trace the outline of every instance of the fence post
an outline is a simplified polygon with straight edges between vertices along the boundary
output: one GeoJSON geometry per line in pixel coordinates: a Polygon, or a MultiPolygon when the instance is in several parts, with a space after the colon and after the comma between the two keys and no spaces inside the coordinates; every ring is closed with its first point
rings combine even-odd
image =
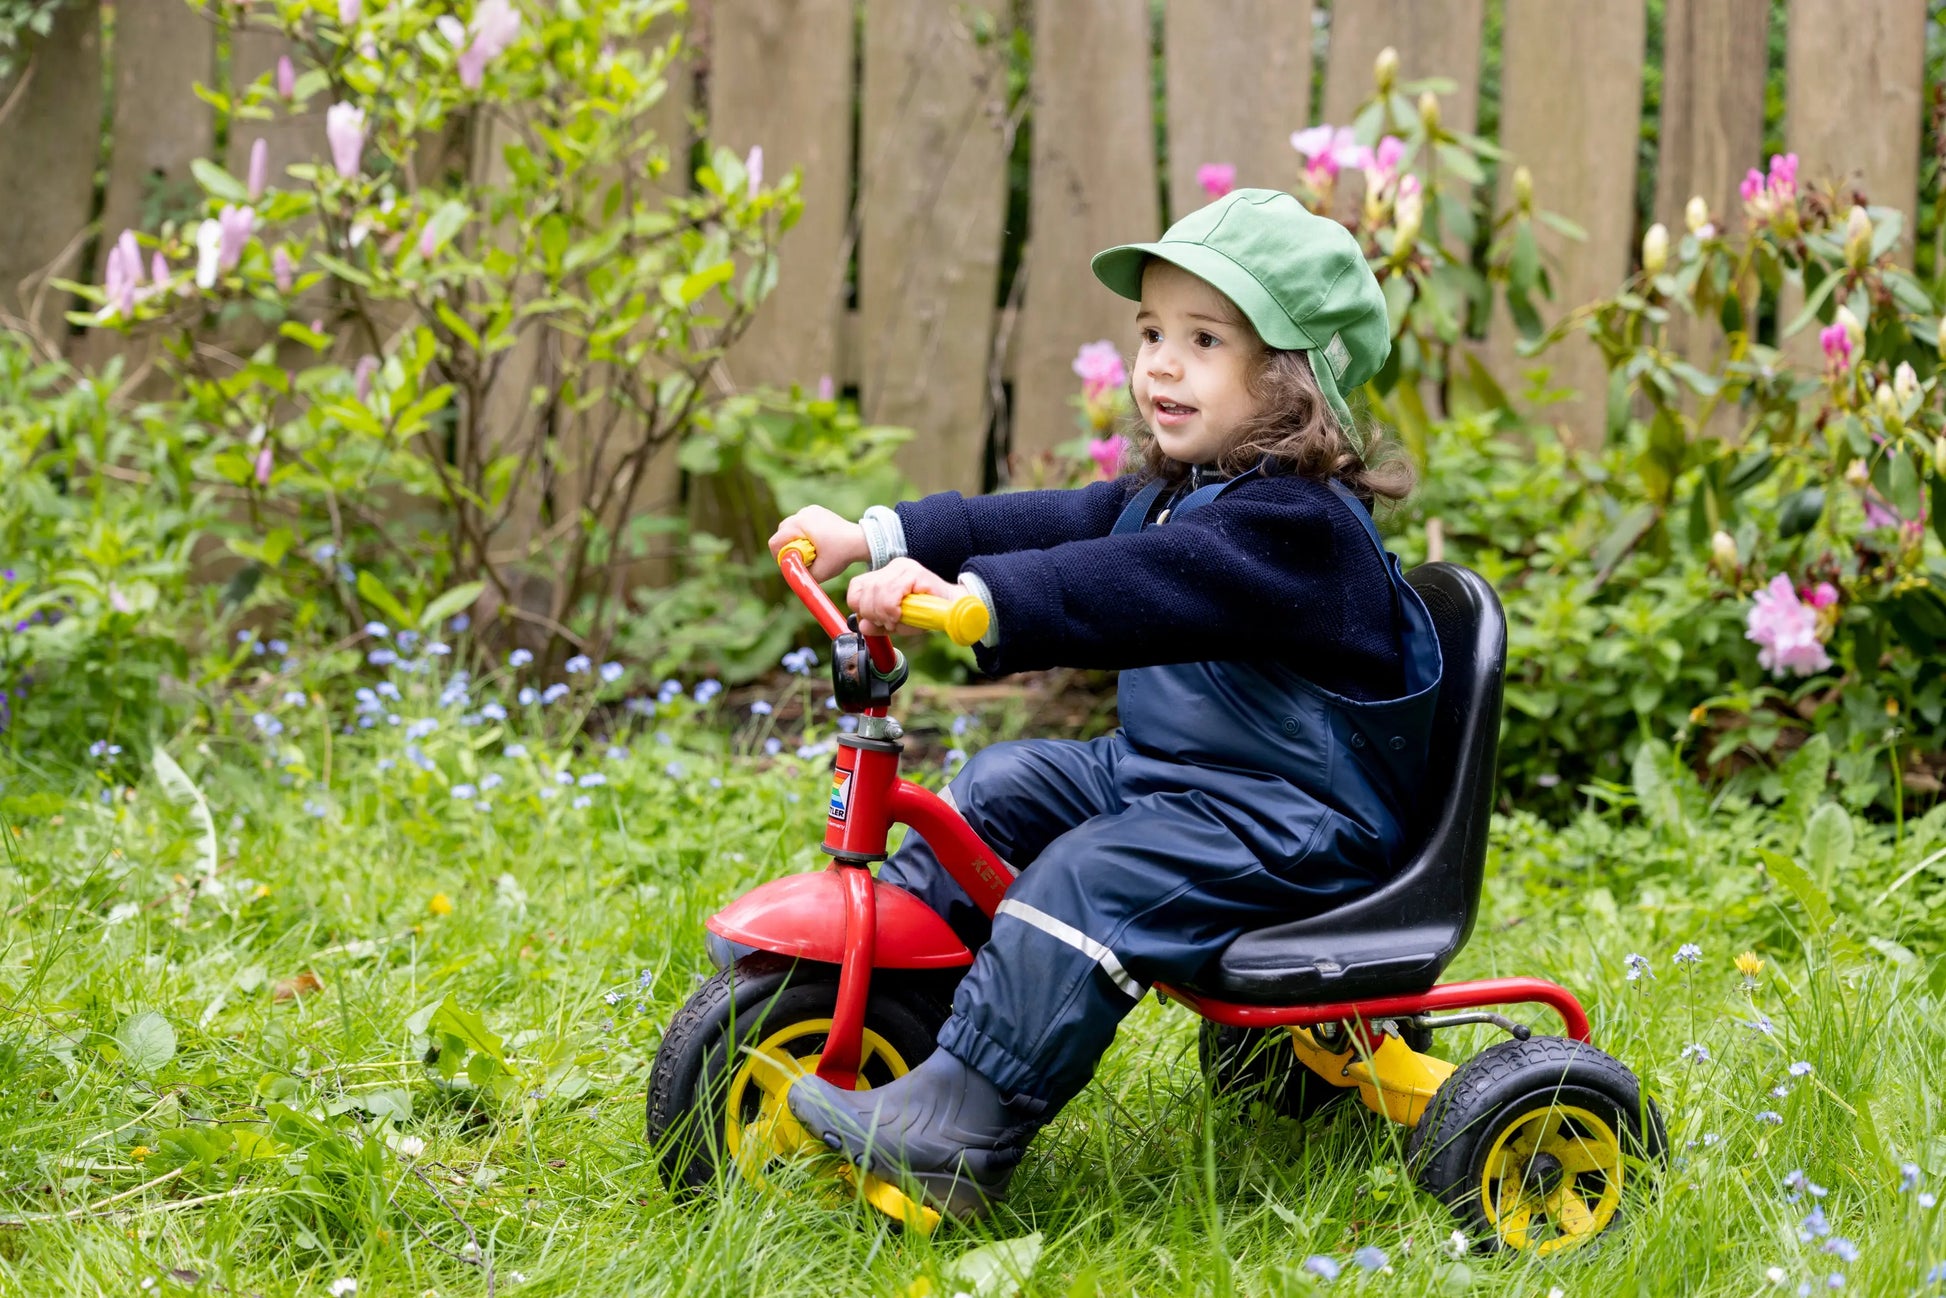
{"type": "Polygon", "coordinates": [[[1380,51],[1389,46],[1399,53],[1401,82],[1433,76],[1452,78],[1457,88],[1441,100],[1442,120],[1449,129],[1471,133],[1477,122],[1478,83],[1483,34],[1483,0],[1361,0],[1333,6],[1323,104],[1324,121],[1348,126],[1359,104],[1373,96],[1373,66],[1380,51]]]}
{"type": "Polygon", "coordinates": [[[94,199],[94,176],[100,145],[102,79],[98,4],[82,3],[62,6],[47,37],[33,43],[12,83],[0,84],[0,196],[0,292],[0,326],[10,327],[16,320],[39,332],[52,347],[60,349],[68,329],[61,316],[70,307],[70,296],[47,285],[50,278],[79,276],[83,238],[94,199]]]}
{"type": "Polygon", "coordinates": [[[871,0],[864,39],[859,217],[857,363],[861,415],[869,422],[910,426],[917,435],[901,452],[900,466],[919,491],[978,491],[983,482],[989,421],[988,385],[1002,229],[1007,201],[1007,48],[1000,30],[1007,6],[997,0],[973,0],[949,7],[930,0],[871,0]],[[969,24],[989,20],[996,35],[982,45],[969,24]]]}
{"type": "Polygon", "coordinates": [[[1170,221],[1210,201],[1195,177],[1204,162],[1235,165],[1237,187],[1292,188],[1299,162],[1288,141],[1291,134],[1308,124],[1311,83],[1312,4],[1307,0],[1168,0],[1164,14],[1164,33],[1170,221]]]}
{"type": "Polygon", "coordinates": [[[1149,12],[1146,0],[1062,0],[1036,6],[1030,236],[1010,439],[1014,455],[1041,452],[1076,436],[1069,398],[1079,387],[1069,366],[1079,345],[1105,337],[1132,352],[1134,307],[1096,282],[1088,266],[1091,254],[1115,243],[1154,238],[1161,230],[1152,116],[1149,12]]]}
{"type": "MultiPolygon", "coordinates": [[[[1533,177],[1536,203],[1576,221],[1588,234],[1579,244],[1540,227],[1541,245],[1553,278],[1554,302],[1538,304],[1549,321],[1614,289],[1632,265],[1635,228],[1635,188],[1646,21],[1644,0],[1615,0],[1601,5],[1559,4],[1552,0],[1507,0],[1503,44],[1500,144],[1512,155],[1500,168],[1501,202],[1505,206],[1515,164],[1526,163],[1533,177]]],[[[1582,336],[1574,334],[1533,362],[1515,356],[1516,330],[1503,308],[1493,324],[1489,349],[1496,375],[1515,392],[1521,371],[1539,363],[1551,367],[1551,386],[1573,388],[1579,395],[1542,413],[1560,424],[1577,445],[1598,446],[1604,437],[1607,375],[1599,352],[1582,336]]]]}

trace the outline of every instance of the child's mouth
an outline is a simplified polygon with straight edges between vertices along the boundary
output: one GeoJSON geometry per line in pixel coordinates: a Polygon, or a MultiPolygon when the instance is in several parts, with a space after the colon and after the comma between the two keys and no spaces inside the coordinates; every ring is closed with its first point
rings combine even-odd
{"type": "Polygon", "coordinates": [[[1157,400],[1154,404],[1155,421],[1161,426],[1172,426],[1185,421],[1197,413],[1196,408],[1165,400],[1157,400]]]}

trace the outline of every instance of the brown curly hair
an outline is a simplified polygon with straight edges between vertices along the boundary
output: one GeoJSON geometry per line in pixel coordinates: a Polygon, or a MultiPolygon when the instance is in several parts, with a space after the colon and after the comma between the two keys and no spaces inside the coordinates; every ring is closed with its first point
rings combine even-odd
{"type": "MultiPolygon", "coordinates": [[[[1213,467],[1228,477],[1248,473],[1268,458],[1275,469],[1322,481],[1336,478],[1368,505],[1376,498],[1402,501],[1415,486],[1416,474],[1408,456],[1378,423],[1367,424],[1368,442],[1361,458],[1328,405],[1303,352],[1270,348],[1259,342],[1247,385],[1258,412],[1241,426],[1235,440],[1217,458],[1213,467]]],[[[1175,482],[1187,476],[1191,467],[1165,456],[1137,413],[1131,417],[1129,461],[1142,479],[1175,482]]],[[[1132,373],[1129,383],[1130,407],[1135,410],[1132,373]]],[[[1249,329],[1239,312],[1237,323],[1249,329]]]]}

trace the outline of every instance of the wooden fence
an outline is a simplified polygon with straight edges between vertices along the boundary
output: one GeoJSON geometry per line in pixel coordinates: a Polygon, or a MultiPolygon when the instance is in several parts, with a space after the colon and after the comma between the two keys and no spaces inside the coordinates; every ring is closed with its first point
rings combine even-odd
{"type": "MultiPolygon", "coordinates": [[[[1372,59],[1386,45],[1399,50],[1404,78],[1445,75],[1459,86],[1442,104],[1447,123],[1470,131],[1479,119],[1486,0],[1307,0],[1160,0],[1125,0],[1032,0],[1030,113],[1009,111],[1007,41],[990,37],[1024,7],[1001,0],[712,0],[697,7],[697,70],[713,137],[740,152],[761,144],[770,168],[804,167],[805,218],[784,240],[782,280],[762,319],[731,360],[736,381],[815,384],[825,375],[856,389],[866,418],[918,428],[905,468],[921,489],[980,488],[995,420],[1014,453],[1040,450],[1073,436],[1070,360],[1081,342],[1132,337],[1129,306],[1094,284],[1086,260],[1099,247],[1153,233],[1200,200],[1193,176],[1200,162],[1233,162],[1241,185],[1289,186],[1297,168],[1287,137],[1313,118],[1343,124],[1370,91],[1372,59]],[[1024,120],[1032,122],[1026,246],[1021,274],[1002,297],[1011,149],[1024,120]],[[1160,51],[1169,175],[1159,184],[1152,73],[1160,51]]],[[[101,13],[86,2],[66,9],[24,78],[0,93],[0,310],[22,311],[21,281],[77,272],[93,212],[108,235],[139,220],[142,197],[210,149],[216,125],[191,82],[253,77],[275,54],[252,35],[238,38],[221,69],[211,28],[177,0],[114,0],[113,126],[103,157],[101,13]]],[[[1501,0],[1497,141],[1531,169],[1540,201],[1588,230],[1586,245],[1552,244],[1561,309],[1611,289],[1635,259],[1647,0],[1501,0]]],[[[1913,211],[1920,175],[1928,0],[1790,0],[1785,13],[1785,140],[1808,177],[1849,176],[1880,202],[1913,211]]],[[[1662,102],[1652,216],[1678,229],[1684,202],[1699,191],[1719,214],[1737,212],[1737,179],[1762,160],[1771,0],[1664,0],[1662,102]]],[[[1569,345],[1554,356],[1556,380],[1599,395],[1600,367],[1588,346],[1569,345]]],[[[283,125],[274,150],[285,160],[321,151],[315,123],[283,125]]],[[[1507,323],[1495,320],[1484,351],[1505,378],[1518,377],[1507,323]]],[[[1599,436],[1598,401],[1582,401],[1563,416],[1582,436],[1599,436]]],[[[236,159],[261,127],[240,123],[228,142],[236,159]]],[[[40,320],[56,319],[63,303],[41,294],[40,320]]]]}

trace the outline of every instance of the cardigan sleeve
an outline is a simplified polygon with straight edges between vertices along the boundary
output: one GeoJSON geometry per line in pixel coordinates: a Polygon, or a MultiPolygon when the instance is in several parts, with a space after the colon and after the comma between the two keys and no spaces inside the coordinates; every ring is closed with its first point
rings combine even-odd
{"type": "Polygon", "coordinates": [[[1014,492],[965,498],[957,492],[939,493],[894,507],[904,531],[907,555],[950,582],[976,556],[1006,554],[1049,547],[1064,542],[1107,535],[1132,492],[1132,479],[1125,478],[1075,489],[1014,492]]]}

